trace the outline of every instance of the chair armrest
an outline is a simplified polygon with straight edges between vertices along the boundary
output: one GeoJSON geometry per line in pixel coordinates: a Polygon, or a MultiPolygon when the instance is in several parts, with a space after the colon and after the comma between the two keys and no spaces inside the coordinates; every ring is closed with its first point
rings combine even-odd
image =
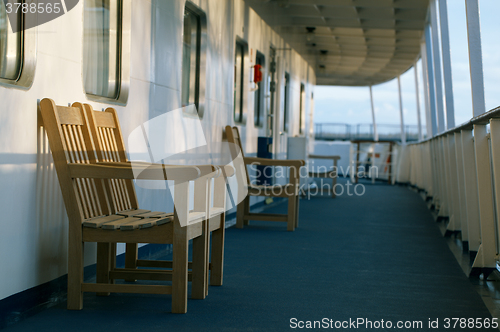
{"type": "Polygon", "coordinates": [[[194,166],[172,166],[157,164],[131,165],[133,164],[128,162],[122,163],[113,163],[85,164],[70,164],[69,167],[71,178],[86,178],[109,179],[131,179],[162,180],[190,181],[196,179],[202,175],[200,169],[194,166]]]}
{"type": "MultiPolygon", "coordinates": [[[[223,168],[226,177],[231,177],[235,174],[235,170],[233,166],[229,165],[222,165],[224,166],[216,165],[185,165],[187,166],[179,165],[163,164],[164,166],[179,167],[194,167],[198,168],[201,172],[199,176],[204,176],[216,172],[218,173],[219,169],[223,168]]],[[[152,164],[145,162],[136,161],[132,162],[128,161],[126,162],[98,162],[97,165],[110,166],[117,166],[119,167],[124,165],[127,167],[133,163],[134,167],[141,166],[147,167],[152,165],[152,164]]],[[[211,177],[216,177],[219,175],[215,175],[211,177]]],[[[161,164],[153,164],[156,165],[163,165],[161,164]]]]}
{"type": "Polygon", "coordinates": [[[235,168],[233,166],[229,165],[226,165],[222,166],[217,166],[220,167],[225,177],[230,177],[234,176],[235,172],[235,168]]]}
{"type": "MultiPolygon", "coordinates": [[[[123,167],[121,166],[130,167],[129,165],[133,165],[134,169],[138,169],[137,170],[150,167],[154,165],[167,167],[169,173],[171,168],[174,169],[179,167],[184,168],[190,167],[194,167],[198,168],[200,172],[199,177],[204,176],[218,171],[218,167],[213,165],[184,165],[162,164],[152,164],[147,162],[137,161],[129,161],[125,162],[98,162],[97,165],[123,167]]],[[[211,176],[215,177],[216,175],[211,176]]]]}
{"type": "Polygon", "coordinates": [[[245,164],[258,164],[268,166],[276,166],[293,167],[300,168],[300,167],[305,165],[305,164],[304,160],[284,160],[270,159],[264,158],[248,157],[244,157],[244,160],[245,164]]]}

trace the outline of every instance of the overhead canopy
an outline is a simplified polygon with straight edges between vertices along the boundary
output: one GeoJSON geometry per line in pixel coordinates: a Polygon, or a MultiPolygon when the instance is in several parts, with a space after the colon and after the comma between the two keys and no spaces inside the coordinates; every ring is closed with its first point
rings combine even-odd
{"type": "Polygon", "coordinates": [[[315,69],[318,85],[336,85],[359,86],[373,85],[391,80],[409,69],[419,57],[421,40],[428,10],[429,0],[244,0],[247,4],[285,39],[315,69]]]}

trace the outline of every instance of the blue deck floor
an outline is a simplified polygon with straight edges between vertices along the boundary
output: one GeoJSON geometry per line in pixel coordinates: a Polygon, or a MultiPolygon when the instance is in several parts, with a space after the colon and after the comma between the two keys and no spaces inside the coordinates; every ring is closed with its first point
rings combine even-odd
{"type": "MultiPolygon", "coordinates": [[[[231,228],[227,229],[224,283],[223,287],[210,287],[206,300],[189,300],[187,315],[170,314],[170,296],[114,294],[105,298],[86,293],[83,311],[67,311],[64,303],[46,310],[22,322],[8,327],[6,331],[270,331],[290,330],[290,318],[305,321],[321,320],[325,318],[341,321],[360,318],[376,321],[422,321],[424,331],[429,330],[427,321],[438,318],[440,329],[444,330],[444,319],[455,317],[474,318],[491,316],[486,307],[450,251],[425,203],[418,194],[405,187],[380,184],[367,184],[365,196],[316,197],[300,202],[300,226],[295,232],[287,232],[285,223],[254,222],[243,230],[231,228]]],[[[272,212],[286,212],[286,203],[272,208],[272,212]]]]}

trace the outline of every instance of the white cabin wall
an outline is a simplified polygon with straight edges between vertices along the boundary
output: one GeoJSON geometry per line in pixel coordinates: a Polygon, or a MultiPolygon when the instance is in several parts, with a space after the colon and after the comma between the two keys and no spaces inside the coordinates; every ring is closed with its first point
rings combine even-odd
{"type": "MultiPolygon", "coordinates": [[[[53,279],[67,273],[67,223],[58,182],[50,162],[51,157],[43,143],[43,136],[37,125],[37,101],[45,97],[53,98],[58,104],[66,105],[71,101],[84,100],[81,65],[82,55],[82,5],[62,16],[37,28],[37,64],[33,84],[29,90],[16,89],[0,86],[0,210],[2,210],[0,240],[0,265],[3,267],[0,274],[0,299],[53,279]]],[[[90,258],[93,250],[92,246],[87,246],[86,254],[90,258]]]]}
{"type": "MultiPolygon", "coordinates": [[[[183,16],[185,1],[143,0],[132,0],[130,86],[127,106],[120,106],[90,101],[85,95],[82,81],[83,1],[68,13],[39,27],[36,71],[32,87],[27,90],[0,86],[0,211],[2,211],[0,239],[0,266],[0,299],[54,279],[67,273],[67,219],[59,187],[44,134],[38,128],[37,101],[47,97],[55,100],[57,105],[65,105],[77,101],[89,103],[98,111],[111,106],[117,109],[126,145],[128,136],[137,126],[154,117],[180,107],[180,95],[183,16]]],[[[269,70],[269,47],[283,48],[287,46],[279,35],[266,24],[241,0],[198,0],[193,2],[206,12],[207,18],[206,90],[205,111],[201,121],[208,141],[221,141],[223,128],[228,124],[233,125],[233,71],[235,36],[239,35],[247,41],[252,52],[252,66],[255,62],[256,49],[266,56],[266,71],[269,70]]],[[[306,83],[306,119],[310,118],[310,97],[315,81],[314,72],[295,51],[279,51],[280,56],[285,55],[287,71],[291,74],[290,135],[298,135],[298,122],[300,82],[306,83]]],[[[247,124],[242,126],[243,140],[247,154],[256,154],[257,136],[265,136],[266,128],[255,128],[253,117],[253,95],[250,91],[247,95],[247,124]]],[[[173,206],[169,193],[136,187],[141,208],[172,211],[173,206]]],[[[95,245],[86,245],[86,265],[95,263],[95,245]]],[[[123,252],[123,246],[119,246],[119,253],[123,252]]],[[[283,112],[280,106],[275,112],[283,112]]]]}

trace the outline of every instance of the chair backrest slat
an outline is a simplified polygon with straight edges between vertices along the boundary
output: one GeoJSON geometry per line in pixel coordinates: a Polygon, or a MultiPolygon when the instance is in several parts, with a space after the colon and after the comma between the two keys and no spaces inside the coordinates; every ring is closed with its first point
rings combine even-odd
{"type": "MultiPolygon", "coordinates": [[[[76,183],[80,196],[80,200],[83,204],[85,219],[96,217],[102,215],[102,211],[98,203],[95,199],[96,194],[95,187],[95,179],[76,179],[76,183]]],[[[67,140],[69,143],[73,163],[82,163],[86,164],[90,163],[87,152],[84,148],[85,142],[81,129],[82,125],[67,124],[69,125],[63,125],[65,135],[67,136],[67,140]]]]}
{"type": "Polygon", "coordinates": [[[96,112],[95,111],[94,116],[97,122],[101,128],[116,128],[116,125],[114,121],[113,114],[109,112],[96,112]]]}
{"type": "MultiPolygon", "coordinates": [[[[98,111],[94,111],[90,105],[85,104],[84,107],[90,126],[90,130],[95,144],[98,161],[107,162],[129,162],[125,152],[125,147],[119,122],[116,111],[112,108],[108,108],[105,112],[98,111]]],[[[109,193],[110,201],[112,209],[115,213],[127,210],[138,208],[138,203],[134,185],[132,180],[123,180],[113,179],[105,182],[106,187],[109,193]]]]}
{"type": "Polygon", "coordinates": [[[72,107],[58,106],[57,107],[58,115],[60,124],[63,125],[75,125],[82,126],[84,123],[81,114],[77,113],[75,113],[74,109],[72,107]]]}
{"type": "Polygon", "coordinates": [[[77,107],[56,106],[51,99],[43,99],[40,104],[44,128],[46,130],[64,200],[70,222],[83,222],[88,219],[109,214],[108,200],[102,187],[102,181],[93,179],[72,179],[68,167],[70,163],[80,163],[87,164],[96,162],[95,150],[89,129],[89,125],[85,113],[77,107]]]}

